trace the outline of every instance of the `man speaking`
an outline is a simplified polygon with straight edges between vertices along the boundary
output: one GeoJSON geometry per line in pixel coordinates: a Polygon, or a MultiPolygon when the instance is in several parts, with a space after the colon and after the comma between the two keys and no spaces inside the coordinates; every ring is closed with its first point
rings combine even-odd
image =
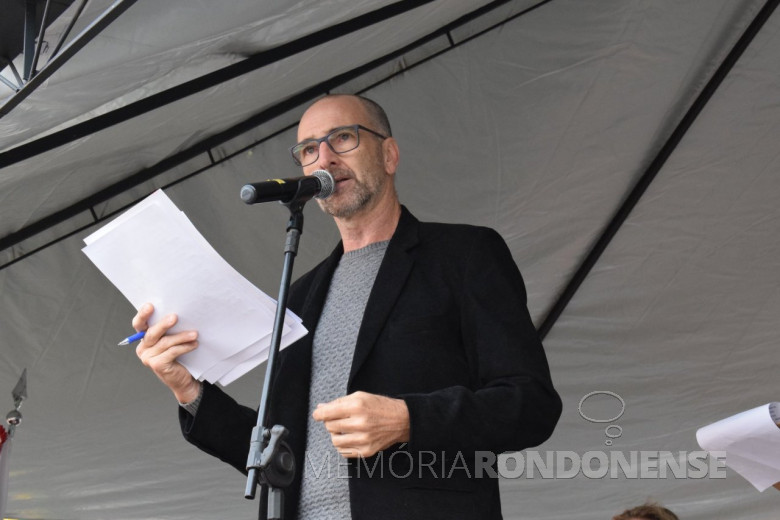
{"type": "MultiPolygon", "coordinates": [[[[336,184],[332,195],[317,202],[335,221],[342,239],[330,256],[292,285],[288,307],[301,317],[310,334],[280,352],[269,410],[269,424],[281,424],[291,431],[287,440],[298,462],[297,477],[285,493],[285,519],[501,519],[498,481],[494,472],[497,454],[537,446],[550,436],[561,412],[561,401],[553,387],[544,351],[528,313],[524,283],[505,243],[495,231],[480,227],[419,222],[399,201],[393,184],[400,153],[383,108],[362,96],[325,96],[308,108],[298,126],[298,142],[290,151],[307,176],[320,169],[330,172],[336,184]]],[[[196,381],[176,358],[197,347],[197,331],[165,334],[177,319],[172,314],[149,328],[136,353],[172,391],[179,402],[182,431],[187,440],[245,473],[251,430],[256,425],[257,411],[240,405],[214,385],[196,381]]],[[[147,304],[134,316],[133,327],[144,331],[154,308],[147,304]]]]}

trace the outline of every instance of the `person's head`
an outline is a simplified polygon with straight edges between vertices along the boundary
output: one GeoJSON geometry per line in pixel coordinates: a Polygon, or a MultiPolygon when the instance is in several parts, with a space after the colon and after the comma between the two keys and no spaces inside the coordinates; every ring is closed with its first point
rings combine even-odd
{"type": "Polygon", "coordinates": [[[292,148],[293,158],[302,166],[304,174],[308,175],[317,170],[324,169],[331,173],[336,183],[335,192],[325,200],[317,200],[325,212],[340,218],[348,218],[377,206],[380,202],[397,199],[394,184],[394,177],[399,160],[398,145],[391,135],[390,124],[384,111],[378,104],[366,98],[349,95],[332,95],[321,98],[309,107],[301,118],[298,128],[298,144],[292,148]]]}
{"type": "Polygon", "coordinates": [[[612,520],[679,520],[677,516],[670,510],[658,504],[648,502],[640,506],[629,509],[618,515],[614,516],[612,520]]]}

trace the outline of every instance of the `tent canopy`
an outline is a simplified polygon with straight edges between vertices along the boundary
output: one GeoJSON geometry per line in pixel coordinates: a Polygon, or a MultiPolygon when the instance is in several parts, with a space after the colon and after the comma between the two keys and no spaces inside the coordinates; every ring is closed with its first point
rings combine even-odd
{"type": "MultiPolygon", "coordinates": [[[[535,452],[669,452],[674,456],[696,450],[696,428],[778,398],[774,348],[780,329],[780,254],[776,136],[780,130],[780,21],[775,1],[739,0],[353,1],[253,2],[91,0],[74,2],[48,25],[36,75],[17,92],[0,83],[0,228],[0,405],[26,367],[29,393],[15,438],[7,515],[30,519],[254,517],[258,503],[243,499],[244,477],[181,440],[172,397],[128,348],[112,347],[129,332],[133,309],[80,251],[85,236],[161,186],[227,261],[268,294],[276,295],[287,212],[276,204],[246,207],[237,191],[245,182],[300,175],[286,150],[295,140],[295,123],[309,102],[328,92],[362,93],[386,107],[402,153],[397,185],[401,201],[420,219],[494,226],[505,238],[526,280],[532,317],[542,330],[554,380],[565,404],[555,435],[535,452]],[[609,425],[588,421],[580,413],[581,398],[594,391],[614,392],[626,403],[623,416],[609,425]],[[620,426],[621,435],[605,446],[608,425],[620,426]],[[62,34],[67,34],[58,56],[49,58],[62,34]]],[[[500,481],[505,518],[607,518],[648,498],[663,502],[683,519],[768,519],[776,515],[777,493],[759,493],[731,470],[726,478],[531,477],[527,474],[500,481]]],[[[294,275],[313,267],[339,240],[334,224],[310,203],[294,275]]],[[[241,403],[258,404],[263,372],[262,366],[226,388],[241,403]]],[[[603,393],[588,401],[587,416],[615,417],[616,400],[603,393]]],[[[17,70],[23,70],[23,56],[10,56],[17,70]]],[[[13,85],[12,66],[0,72],[13,85]]]]}

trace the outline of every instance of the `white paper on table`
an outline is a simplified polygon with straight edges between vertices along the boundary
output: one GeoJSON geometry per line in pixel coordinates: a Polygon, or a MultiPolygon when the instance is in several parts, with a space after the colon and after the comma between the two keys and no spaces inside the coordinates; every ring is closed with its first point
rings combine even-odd
{"type": "Polygon", "coordinates": [[[697,432],[697,442],[706,451],[726,451],[726,465],[736,471],[761,492],[780,481],[780,428],[776,423],[780,418],[780,403],[772,402],[738,414],[701,428],[697,432]]]}
{"type": "MultiPolygon", "coordinates": [[[[276,305],[274,300],[258,289],[226,263],[162,191],[158,191],[85,239],[86,247],[82,250],[136,308],[148,301],[156,307],[150,325],[169,313],[176,313],[180,320],[170,331],[199,330],[199,348],[180,357],[180,361],[196,378],[226,384],[240,377],[232,375],[239,364],[245,365],[245,358],[251,358],[254,364],[242,371],[242,375],[267,359],[276,305]],[[259,354],[262,343],[266,344],[264,356],[259,354]],[[225,361],[234,356],[235,362],[225,361]]],[[[307,333],[297,316],[288,311],[283,329],[282,349],[307,333]]]]}

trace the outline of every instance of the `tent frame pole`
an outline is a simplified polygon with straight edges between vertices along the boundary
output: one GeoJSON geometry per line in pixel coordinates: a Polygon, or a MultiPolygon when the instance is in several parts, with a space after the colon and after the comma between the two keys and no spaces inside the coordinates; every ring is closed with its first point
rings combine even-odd
{"type": "Polygon", "coordinates": [[[62,34],[57,44],[53,50],[46,64],[46,65],[54,59],[58,54],[62,46],[72,30],[78,20],[84,9],[88,0],[81,0],[79,5],[74,15],[71,19],[66,29],[62,34]]]}
{"type": "MultiPolygon", "coordinates": [[[[24,62],[24,85],[0,107],[0,118],[11,111],[48,79],[74,55],[99,34],[105,28],[136,2],[138,0],[117,0],[67,45],[58,56],[51,58],[39,72],[33,74],[33,60],[34,56],[33,45],[35,37],[34,23],[35,9],[34,0],[27,0],[28,16],[30,16],[29,7],[32,2],[32,27],[29,17],[26,21],[25,29],[24,62]]],[[[42,24],[39,46],[42,42],[45,24],[42,24]]]]}
{"type": "Polygon", "coordinates": [[[25,82],[29,80],[31,76],[35,41],[35,23],[37,11],[35,0],[25,0],[25,11],[23,39],[23,78],[25,82]]]}

